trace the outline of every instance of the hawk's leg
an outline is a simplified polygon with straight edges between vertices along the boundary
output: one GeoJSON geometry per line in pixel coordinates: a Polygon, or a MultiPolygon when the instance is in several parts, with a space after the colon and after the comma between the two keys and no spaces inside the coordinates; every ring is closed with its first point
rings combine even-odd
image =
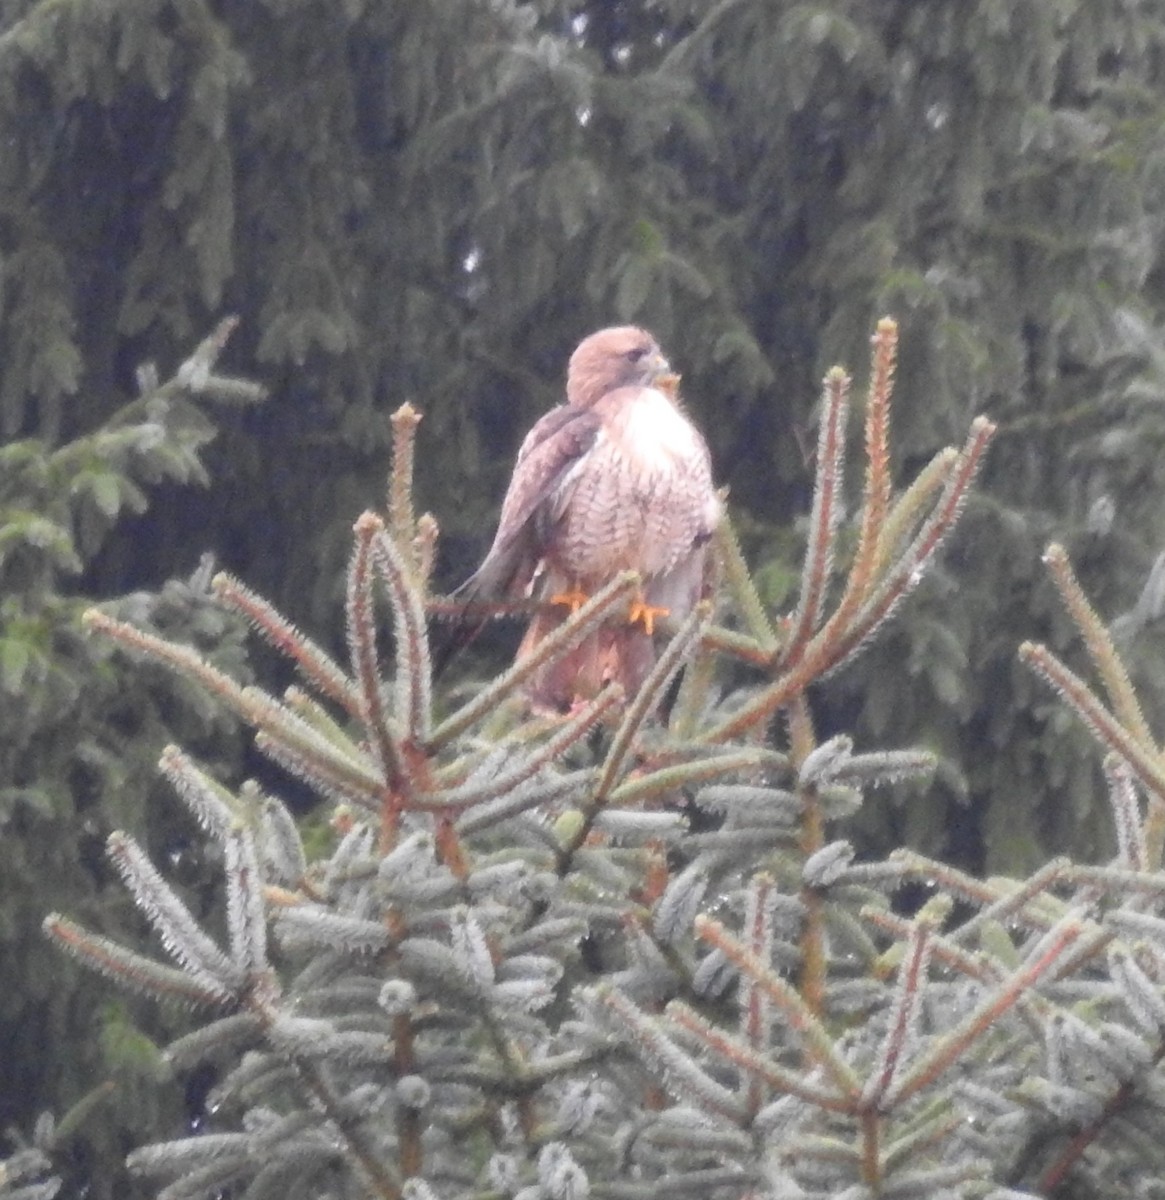
{"type": "Polygon", "coordinates": [[[628,615],[628,622],[633,625],[642,623],[644,631],[649,637],[654,634],[654,621],[658,618],[665,618],[671,613],[667,607],[649,605],[643,593],[639,592],[631,603],[628,615]]]}

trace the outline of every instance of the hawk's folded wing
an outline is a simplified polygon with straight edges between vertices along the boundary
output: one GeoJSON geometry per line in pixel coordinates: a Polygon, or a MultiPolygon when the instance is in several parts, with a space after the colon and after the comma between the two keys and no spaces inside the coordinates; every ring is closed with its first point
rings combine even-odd
{"type": "Polygon", "coordinates": [[[520,596],[528,585],[549,540],[556,514],[561,510],[575,470],[594,445],[602,423],[594,412],[565,403],[545,414],[531,430],[522,444],[502,507],[499,525],[491,548],[478,571],[455,593],[463,601],[520,596]]]}

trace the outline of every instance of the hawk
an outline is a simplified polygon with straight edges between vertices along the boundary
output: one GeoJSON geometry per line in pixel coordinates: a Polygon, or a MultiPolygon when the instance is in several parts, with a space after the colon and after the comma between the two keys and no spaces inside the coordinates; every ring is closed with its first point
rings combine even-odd
{"type": "Polygon", "coordinates": [[[621,683],[628,696],[638,689],[655,661],[654,622],[664,615],[683,620],[699,601],[705,586],[706,547],[721,514],[706,443],[680,407],[676,394],[677,378],[652,335],[636,326],[605,328],[583,339],[569,360],[565,401],[538,420],[520,447],[493,542],[481,566],[456,594],[469,604],[530,596],[550,602],[532,620],[517,655],[523,657],[590,595],[626,569],[638,572],[642,586],[626,617],[607,623],[571,652],[541,669],[529,683],[529,697],[536,707],[564,712],[611,681],[621,683]]]}

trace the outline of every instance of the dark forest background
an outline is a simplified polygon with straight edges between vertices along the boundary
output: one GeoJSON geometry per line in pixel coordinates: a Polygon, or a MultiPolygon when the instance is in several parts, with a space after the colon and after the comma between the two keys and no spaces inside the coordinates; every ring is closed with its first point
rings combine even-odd
{"type": "Polygon", "coordinates": [[[641,322],[657,334],[678,368],[768,601],[788,605],[802,549],[819,378],[833,361],[862,368],[875,319],[893,313],[903,327],[894,441],[901,481],[984,411],[1001,426],[980,489],[942,566],[868,655],[814,697],[822,729],[850,728],[864,747],[928,746],[942,757],[934,787],[864,818],[868,852],[908,843],[979,869],[1025,872],[1059,851],[1101,852],[1106,808],[1086,734],[1014,660],[1019,641],[1037,637],[1072,660],[1076,651],[1038,559],[1050,537],[1065,543],[1099,609],[1115,621],[1155,728],[1165,727],[1165,455],[1162,228],[1165,218],[1165,16],[1156,0],[874,0],[805,4],[751,0],[411,0],[1,0],[0,5],[0,992],[0,1124],[67,1107],[107,1076],[120,1084],[81,1152],[101,1156],[133,1128],[136,1142],[199,1105],[189,1088],[160,1107],[152,1080],[163,1071],[131,1005],[110,1001],[40,940],[41,915],[59,907],[103,928],[135,925],[99,854],[111,827],[146,834],[195,896],[207,865],[152,774],[161,746],[179,739],[226,775],[247,769],[245,741],[207,701],[161,673],[132,667],[80,634],[79,614],[94,598],[200,648],[239,677],[274,669],[208,600],[209,552],[327,644],[342,637],[343,576],[353,518],[383,495],[391,409],[408,399],[422,409],[418,494],[442,525],[439,584],[452,587],[485,549],[519,438],[560,393],[565,358],[580,336],[606,323],[641,322]],[[187,356],[227,313],[241,318],[218,369],[263,385],[262,404],[244,386],[203,387],[187,356]]]}

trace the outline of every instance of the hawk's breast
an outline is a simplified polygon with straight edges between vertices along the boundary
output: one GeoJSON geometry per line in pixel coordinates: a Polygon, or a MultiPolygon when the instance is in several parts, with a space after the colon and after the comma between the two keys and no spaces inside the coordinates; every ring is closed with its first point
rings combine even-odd
{"type": "Polygon", "coordinates": [[[708,451],[698,432],[666,394],[650,387],[615,391],[594,407],[602,422],[595,444],[573,469],[561,492],[561,520],[552,555],[566,572],[581,581],[603,581],[622,569],[635,569],[647,579],[669,570],[715,527],[719,506],[712,482],[708,451]]]}

